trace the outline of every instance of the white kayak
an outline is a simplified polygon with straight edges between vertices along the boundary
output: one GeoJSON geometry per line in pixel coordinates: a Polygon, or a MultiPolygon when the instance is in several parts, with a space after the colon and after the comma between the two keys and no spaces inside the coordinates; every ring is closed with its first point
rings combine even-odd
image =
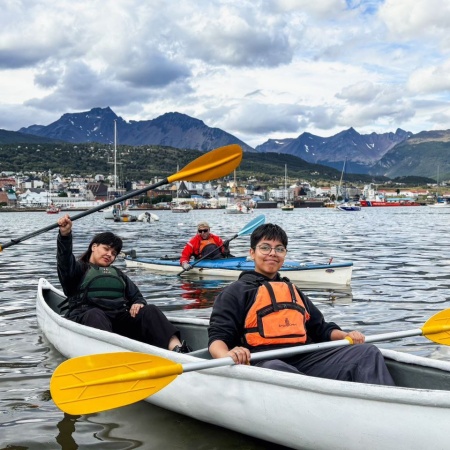
{"type": "MultiPolygon", "coordinates": [[[[422,450],[430,447],[436,450],[448,449],[450,414],[450,363],[388,350],[382,350],[391,373],[398,387],[388,387],[323,379],[280,372],[249,366],[225,366],[183,373],[157,393],[147,398],[148,402],[190,417],[295,449],[352,450],[369,449],[422,450]]],[[[210,357],[206,349],[208,319],[167,316],[180,330],[183,336],[195,350],[190,354],[179,354],[145,344],[114,334],[77,324],[61,317],[58,305],[64,298],[63,293],[42,278],[38,284],[37,301],[37,316],[39,325],[50,343],[67,358],[99,353],[131,351],[160,356],[181,364],[198,363],[210,357]]]]}
{"type": "MultiPolygon", "coordinates": [[[[285,261],[280,271],[281,276],[287,277],[294,282],[315,283],[339,285],[350,285],[351,281],[353,264],[352,262],[331,263],[320,263],[289,261],[285,261]]],[[[245,270],[254,270],[254,261],[250,260],[245,257],[230,257],[232,258],[214,259],[205,259],[198,262],[193,268],[188,271],[183,272],[183,275],[198,275],[219,278],[230,278],[237,279],[240,273],[245,270]]],[[[155,272],[162,272],[166,274],[176,274],[182,271],[179,263],[179,259],[149,258],[136,257],[136,253],[132,251],[124,257],[127,268],[141,268],[155,272]]]]}

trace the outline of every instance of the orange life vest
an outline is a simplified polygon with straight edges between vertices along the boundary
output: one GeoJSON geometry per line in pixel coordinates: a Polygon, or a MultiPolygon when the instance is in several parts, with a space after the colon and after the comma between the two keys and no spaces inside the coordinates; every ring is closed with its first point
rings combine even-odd
{"type": "Polygon", "coordinates": [[[300,295],[291,282],[264,282],[258,289],[255,300],[246,317],[244,327],[244,335],[246,343],[251,347],[266,345],[278,345],[288,344],[293,345],[305,343],[307,338],[306,329],[306,321],[309,321],[310,316],[300,295]]]}

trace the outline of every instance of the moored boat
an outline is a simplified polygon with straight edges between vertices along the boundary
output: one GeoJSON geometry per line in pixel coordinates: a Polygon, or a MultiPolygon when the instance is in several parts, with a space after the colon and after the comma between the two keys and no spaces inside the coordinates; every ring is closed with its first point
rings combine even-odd
{"type": "Polygon", "coordinates": [[[450,199],[441,199],[432,204],[428,205],[429,207],[438,208],[450,208],[450,199]]]}
{"type": "Polygon", "coordinates": [[[251,209],[247,207],[247,206],[240,202],[239,202],[228,205],[225,209],[224,212],[226,214],[247,214],[251,212],[251,209]]]}
{"type": "Polygon", "coordinates": [[[171,207],[172,213],[188,213],[193,209],[191,205],[186,203],[187,204],[183,204],[181,203],[171,207]]]}
{"type": "Polygon", "coordinates": [[[122,216],[123,215],[128,215],[131,213],[130,212],[127,208],[123,208],[121,204],[117,204],[109,207],[103,210],[104,219],[114,220],[118,217],[122,216]]]}
{"type": "Polygon", "coordinates": [[[406,207],[421,206],[421,204],[420,203],[409,200],[392,201],[380,200],[360,200],[360,203],[359,201],[361,207],[406,207]]]}
{"type": "MultiPolygon", "coordinates": [[[[280,272],[282,276],[286,276],[292,281],[310,283],[320,283],[340,285],[349,285],[351,281],[353,262],[331,263],[323,263],[325,264],[307,262],[285,261],[285,262],[280,272]]],[[[183,275],[199,275],[220,278],[232,278],[237,279],[240,273],[244,270],[254,270],[254,262],[244,257],[231,257],[233,258],[215,259],[205,259],[199,262],[191,269],[183,273],[183,275]]],[[[165,259],[133,257],[127,254],[125,257],[126,266],[130,268],[141,268],[157,272],[162,272],[168,274],[177,274],[182,270],[179,264],[179,259],[165,259]]]]}
{"type": "Polygon", "coordinates": [[[335,205],[335,209],[339,211],[347,211],[345,212],[352,211],[361,211],[361,207],[358,205],[354,203],[348,202],[342,202],[344,203],[339,203],[335,205]]]}
{"type": "Polygon", "coordinates": [[[131,214],[125,213],[122,212],[120,215],[116,215],[114,218],[114,222],[135,222],[138,220],[137,216],[131,214]]]}
{"type": "Polygon", "coordinates": [[[292,212],[294,209],[294,204],[289,201],[288,200],[287,178],[287,166],[285,163],[285,180],[284,199],[284,203],[281,207],[281,210],[287,212],[292,212]]]}
{"type": "MultiPolygon", "coordinates": [[[[446,425],[450,419],[450,363],[421,357],[390,350],[381,350],[397,387],[372,385],[315,378],[243,365],[218,367],[184,373],[145,400],[160,407],[206,422],[295,449],[327,450],[332,448],[351,450],[376,447],[385,450],[422,450],[431,444],[436,450],[448,447],[448,432],[446,425]]],[[[145,344],[114,334],[81,325],[61,317],[58,306],[64,297],[62,292],[42,278],[38,286],[36,309],[39,326],[50,343],[67,358],[107,352],[140,352],[162,357],[185,366],[205,362],[210,357],[206,349],[208,319],[168,316],[195,351],[189,354],[180,354],[145,344]]]]}
{"type": "Polygon", "coordinates": [[[46,212],[48,214],[57,214],[61,211],[59,207],[53,204],[52,204],[47,207],[46,212]]]}
{"type": "Polygon", "coordinates": [[[293,204],[289,203],[285,203],[281,208],[282,211],[290,212],[294,211],[295,208],[293,204]]]}

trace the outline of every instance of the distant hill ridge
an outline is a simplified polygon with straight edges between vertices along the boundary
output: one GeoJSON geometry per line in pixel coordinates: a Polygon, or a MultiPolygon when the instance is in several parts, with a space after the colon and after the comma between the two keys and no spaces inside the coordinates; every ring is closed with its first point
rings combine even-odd
{"type": "Polygon", "coordinates": [[[202,121],[184,114],[173,112],[166,113],[152,120],[134,121],[126,121],[114,113],[109,106],[78,113],[65,113],[60,119],[46,126],[37,124],[22,128],[18,132],[0,131],[0,144],[48,142],[62,141],[72,143],[84,143],[95,142],[109,144],[113,142],[115,120],[117,124],[119,145],[141,146],[146,145],[161,145],[184,149],[207,151],[218,147],[235,143],[240,144],[245,152],[268,153],[283,153],[297,157],[314,164],[321,164],[340,170],[347,159],[347,173],[383,175],[392,177],[413,175],[435,177],[438,165],[442,180],[450,179],[450,130],[435,131],[425,131],[415,134],[399,129],[394,133],[373,133],[362,136],[353,127],[329,137],[322,137],[305,132],[294,138],[269,139],[254,149],[231,134],[218,128],[209,127],[202,121]]]}
{"type": "Polygon", "coordinates": [[[362,135],[352,128],[349,129],[327,138],[316,136],[310,133],[305,132],[295,139],[280,141],[273,140],[273,144],[266,143],[261,146],[257,146],[256,150],[260,152],[275,151],[286,153],[299,157],[308,162],[320,164],[324,164],[337,169],[342,169],[345,160],[351,161],[352,173],[369,173],[371,167],[381,159],[391,148],[407,139],[412,134],[400,129],[393,133],[386,133],[382,134],[372,133],[368,135],[362,135]]]}
{"type": "Polygon", "coordinates": [[[117,124],[118,144],[135,146],[148,145],[161,145],[184,149],[185,148],[204,151],[208,151],[218,147],[235,143],[241,145],[244,151],[254,151],[254,149],[232,135],[220,129],[208,127],[201,120],[176,112],[166,113],[152,120],[126,122],[123,118],[116,115],[110,108],[94,108],[87,112],[75,113],[66,113],[58,120],[47,126],[38,125],[22,128],[18,132],[77,143],[95,142],[109,144],[114,141],[114,120],[117,124]]]}

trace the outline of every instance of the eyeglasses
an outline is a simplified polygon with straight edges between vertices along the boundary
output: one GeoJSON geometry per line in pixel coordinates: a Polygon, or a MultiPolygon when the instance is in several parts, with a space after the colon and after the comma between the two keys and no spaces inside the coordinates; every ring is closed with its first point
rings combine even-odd
{"type": "Polygon", "coordinates": [[[205,233],[209,232],[209,229],[198,229],[198,233],[205,233]]]}
{"type": "Polygon", "coordinates": [[[285,255],[287,253],[287,249],[285,247],[280,245],[275,247],[271,247],[270,245],[266,244],[262,244],[257,246],[257,247],[263,255],[269,255],[273,249],[277,254],[281,255],[285,255]]]}

